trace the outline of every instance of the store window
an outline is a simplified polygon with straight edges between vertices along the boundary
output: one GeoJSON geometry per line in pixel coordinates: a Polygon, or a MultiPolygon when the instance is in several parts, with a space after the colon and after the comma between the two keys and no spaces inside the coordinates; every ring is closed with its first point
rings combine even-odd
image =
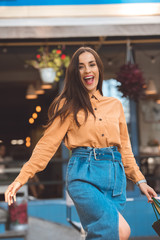
{"type": "Polygon", "coordinates": [[[108,79],[110,80],[104,80],[103,83],[102,87],[103,95],[106,96],[110,97],[114,97],[120,100],[123,106],[125,116],[127,124],[131,123],[130,122],[130,113],[129,100],[126,98],[122,97],[122,93],[118,90],[117,85],[118,87],[119,83],[117,80],[113,79],[108,79]]]}
{"type": "Polygon", "coordinates": [[[160,193],[160,104],[157,103],[151,99],[145,99],[147,100],[140,101],[139,108],[139,114],[140,136],[140,152],[141,168],[142,172],[145,176],[149,185],[154,188],[157,193],[160,193]]]}
{"type": "MultiPolygon", "coordinates": [[[[130,106],[129,99],[127,98],[122,97],[122,93],[118,90],[117,86],[120,84],[117,80],[113,79],[108,79],[110,80],[105,80],[104,79],[102,88],[103,94],[104,96],[113,97],[114,97],[120,100],[123,106],[125,116],[127,124],[128,130],[131,139],[130,126],[131,125],[130,118],[131,120],[130,113],[130,106]]],[[[134,191],[134,183],[127,179],[127,190],[130,191],[134,191]]]]}

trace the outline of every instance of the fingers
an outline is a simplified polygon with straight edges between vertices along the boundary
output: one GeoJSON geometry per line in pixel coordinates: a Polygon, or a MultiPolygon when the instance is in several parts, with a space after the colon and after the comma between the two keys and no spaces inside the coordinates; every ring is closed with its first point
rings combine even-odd
{"type": "Polygon", "coordinates": [[[14,182],[10,185],[9,186],[5,193],[5,202],[8,202],[9,207],[15,200],[16,202],[16,194],[19,189],[21,185],[19,182],[14,182]]]}
{"type": "Polygon", "coordinates": [[[145,183],[141,183],[140,186],[141,191],[145,194],[148,200],[148,202],[151,202],[152,204],[153,200],[152,197],[157,197],[157,193],[153,190],[155,189],[153,189],[148,185],[145,183]]]}
{"type": "Polygon", "coordinates": [[[8,202],[9,207],[13,202],[13,197],[15,200],[15,193],[14,186],[10,186],[12,187],[9,187],[5,195],[5,199],[7,203],[8,202]]]}
{"type": "Polygon", "coordinates": [[[146,193],[145,194],[148,200],[148,202],[152,202],[153,201],[151,196],[146,190],[146,193]]]}
{"type": "Polygon", "coordinates": [[[9,203],[10,196],[13,188],[13,185],[12,184],[10,185],[9,186],[5,193],[5,202],[8,202],[9,203]]]}
{"type": "Polygon", "coordinates": [[[153,190],[155,189],[152,189],[153,193],[153,197],[158,197],[157,193],[153,190]]]}
{"type": "Polygon", "coordinates": [[[157,193],[150,187],[146,189],[148,190],[147,191],[146,195],[148,199],[149,200],[147,201],[152,203],[153,201],[152,197],[157,197],[157,193]]]}

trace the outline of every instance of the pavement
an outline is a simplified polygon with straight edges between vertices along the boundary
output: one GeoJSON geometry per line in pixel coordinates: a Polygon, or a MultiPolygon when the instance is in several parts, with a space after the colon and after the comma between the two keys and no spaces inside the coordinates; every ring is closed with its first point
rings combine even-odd
{"type": "MultiPolygon", "coordinates": [[[[41,219],[32,217],[29,217],[29,224],[28,233],[26,239],[27,240],[71,240],[85,240],[85,237],[80,235],[82,234],[81,233],[74,229],[72,226],[70,227],[55,223],[41,219]]],[[[157,240],[160,238],[158,237],[133,237],[128,240],[157,240]]],[[[3,214],[5,214],[5,212],[0,209],[0,213],[1,219],[3,218],[3,214]]]]}
{"type": "Polygon", "coordinates": [[[80,233],[76,230],[71,227],[69,227],[55,223],[54,223],[40,219],[29,217],[29,228],[27,238],[27,240],[68,240],[80,240],[80,233]]]}
{"type": "MultiPolygon", "coordinates": [[[[69,227],[55,223],[54,223],[40,219],[29,217],[29,228],[28,233],[27,240],[68,240],[82,240],[86,239],[80,236],[82,235],[76,230],[72,227],[69,227]]],[[[134,237],[129,239],[130,240],[157,240],[160,238],[156,237],[137,237],[139,238],[134,237]]]]}

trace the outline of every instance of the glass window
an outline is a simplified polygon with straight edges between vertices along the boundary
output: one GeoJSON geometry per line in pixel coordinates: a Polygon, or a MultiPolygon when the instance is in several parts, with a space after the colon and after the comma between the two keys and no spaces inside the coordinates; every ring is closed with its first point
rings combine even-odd
{"type": "MultiPolygon", "coordinates": [[[[113,79],[108,79],[110,80],[104,80],[103,83],[102,87],[103,95],[106,96],[110,97],[114,97],[120,100],[123,106],[125,116],[128,128],[129,135],[131,136],[130,129],[130,106],[129,99],[124,97],[122,97],[122,93],[118,90],[117,86],[120,84],[117,80],[113,79]]],[[[134,191],[134,183],[127,179],[127,190],[130,191],[134,191]]]]}
{"type": "Polygon", "coordinates": [[[124,111],[127,124],[131,123],[130,122],[130,114],[129,99],[122,97],[122,93],[118,90],[117,86],[121,84],[116,80],[114,79],[110,79],[108,80],[104,80],[103,83],[102,87],[103,95],[106,96],[111,97],[109,96],[114,97],[120,100],[123,106],[124,111]]]}

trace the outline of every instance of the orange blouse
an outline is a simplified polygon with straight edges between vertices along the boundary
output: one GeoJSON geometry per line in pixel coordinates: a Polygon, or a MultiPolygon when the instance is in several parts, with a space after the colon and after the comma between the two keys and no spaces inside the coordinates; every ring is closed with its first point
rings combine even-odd
{"type": "Polygon", "coordinates": [[[78,128],[71,113],[65,120],[63,124],[60,124],[60,117],[58,116],[53,122],[49,128],[45,130],[44,134],[38,142],[36,146],[33,151],[32,155],[29,160],[23,166],[19,175],[15,180],[19,182],[23,185],[27,182],[29,178],[33,177],[35,173],[43,170],[57,150],[62,140],[63,140],[67,148],[71,150],[74,148],[81,146],[87,146],[97,148],[102,148],[110,146],[116,145],[121,154],[126,176],[135,183],[141,180],[145,179],[138,166],[136,163],[134,156],[132,152],[127,126],[123,109],[121,102],[117,99],[113,97],[105,97],[100,94],[98,89],[93,95],[89,94],[91,103],[96,117],[96,120],[90,112],[87,120],[85,123],[85,116],[83,110],[80,110],[77,115],[78,120],[81,125],[80,128],[78,128]]]}

